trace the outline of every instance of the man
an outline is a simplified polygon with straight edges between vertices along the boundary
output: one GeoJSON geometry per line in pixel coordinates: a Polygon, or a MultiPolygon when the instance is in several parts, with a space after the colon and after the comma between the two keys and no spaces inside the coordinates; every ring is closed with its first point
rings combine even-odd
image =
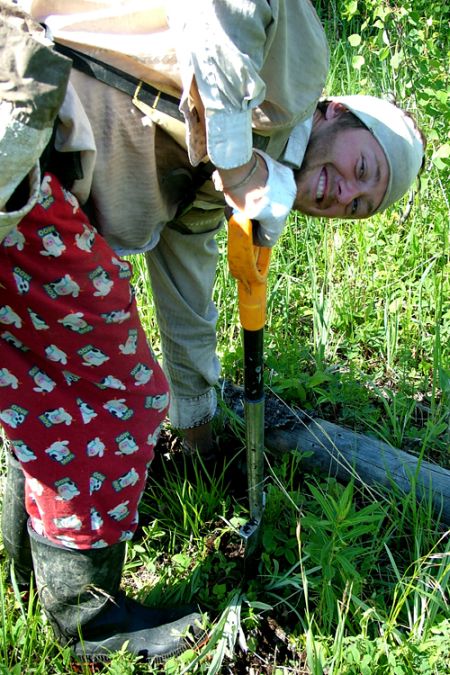
{"type": "MultiPolygon", "coordinates": [[[[322,27],[309,0],[256,0],[250,3],[235,0],[153,3],[150,10],[147,2],[73,2],[67,15],[65,2],[37,0],[26,3],[35,18],[47,25],[55,40],[85,53],[91,76],[75,68],[57,121],[53,153],[47,166],[55,169],[51,185],[62,180],[92,215],[92,219],[116,253],[146,252],[171,396],[169,416],[173,425],[183,432],[187,445],[207,454],[212,448],[211,424],[216,406],[214,387],[220,373],[215,348],[216,311],[211,298],[218,256],[215,237],[222,224],[225,204],[259,222],[258,243],[273,247],[292,208],[316,216],[363,218],[386,208],[408,190],[422,163],[423,143],[411,120],[392,105],[372,97],[343,97],[318,104],[328,71],[328,51],[322,27]],[[137,78],[133,96],[124,92],[130,82],[110,66],[137,78]],[[139,78],[158,88],[156,95],[139,83],[139,78]],[[176,105],[161,112],[162,103],[170,103],[175,96],[176,105]]],[[[56,520],[56,529],[38,516],[30,502],[32,555],[44,606],[65,639],[75,639],[67,628],[60,595],[76,593],[68,580],[63,592],[50,561],[64,555],[66,566],[86,568],[82,553],[91,559],[91,570],[100,567],[92,551],[98,539],[74,520],[56,520]],[[54,589],[56,602],[47,601],[45,588],[54,589]],[[65,539],[57,532],[62,523],[65,539]]],[[[120,464],[126,468],[126,494],[137,501],[129,455],[123,453],[120,464]]],[[[101,294],[109,276],[93,270],[87,275],[101,294]]],[[[124,621],[123,615],[117,626],[107,623],[116,648],[124,621]]],[[[90,323],[95,326],[95,312],[103,314],[100,299],[89,304],[90,323]]],[[[90,618],[78,618],[82,633],[92,639],[90,618]]],[[[117,372],[110,371],[104,386],[121,387],[117,372]]],[[[81,347],[76,355],[99,359],[99,354],[81,347]]],[[[77,297],[71,298],[67,313],[79,314],[77,297]]],[[[83,367],[75,372],[77,387],[85,383],[83,367]]],[[[21,365],[28,364],[34,349],[28,345],[21,365]]],[[[99,415],[98,399],[90,397],[92,412],[99,415]]],[[[125,399],[135,387],[127,384],[119,395],[125,399]]],[[[112,534],[106,541],[105,557],[114,546],[112,534]]],[[[81,452],[70,438],[70,450],[78,459],[81,452]]],[[[146,633],[147,653],[152,653],[152,634],[146,633]]],[[[92,650],[105,648],[104,633],[92,650]]],[[[64,460],[64,446],[50,450],[64,460]]],[[[25,218],[18,228],[24,235],[29,223],[25,218]]],[[[44,218],[42,211],[32,210],[29,217],[44,218]]],[[[124,408],[115,403],[114,413],[120,416],[124,408]]],[[[71,484],[57,485],[70,495],[71,484]]],[[[99,419],[90,423],[101,433],[99,419]]],[[[39,494],[34,490],[33,498],[39,506],[39,494]]],[[[59,230],[67,229],[61,218],[59,230]]],[[[123,530],[116,528],[117,540],[123,530]]]]}

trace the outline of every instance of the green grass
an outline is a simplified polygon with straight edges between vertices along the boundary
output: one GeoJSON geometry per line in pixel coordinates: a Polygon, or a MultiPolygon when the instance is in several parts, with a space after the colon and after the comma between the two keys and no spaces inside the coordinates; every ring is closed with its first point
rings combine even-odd
{"type": "MultiPolygon", "coordinates": [[[[202,673],[236,672],[247,649],[246,663],[260,663],[258,672],[351,675],[416,674],[442,675],[450,672],[450,532],[439,522],[426,499],[419,505],[411,495],[340,484],[329,476],[305,474],[300,456],[291,454],[281,458],[267,457],[268,490],[261,556],[253,570],[244,570],[240,559],[229,554],[238,540],[237,529],[246,517],[246,505],[231,498],[222,475],[210,480],[201,471],[188,482],[182,472],[169,473],[150,485],[141,507],[147,523],[139,540],[130,544],[125,574],[125,585],[144,602],[166,605],[196,599],[207,612],[212,639],[200,655],[190,652],[166,665],[165,673],[197,672],[202,673]],[[262,635],[274,619],[279,626],[272,653],[264,646],[262,635]]],[[[402,219],[405,202],[389,212],[361,222],[327,222],[293,215],[272,257],[268,288],[268,315],[265,342],[267,386],[281,398],[319,416],[379,438],[416,455],[450,468],[449,396],[450,388],[449,164],[433,159],[441,144],[449,141],[448,118],[431,112],[438,105],[424,87],[412,90],[408,83],[415,78],[439,83],[448,45],[444,47],[447,28],[442,27],[440,55],[425,49],[421,59],[396,70],[381,56],[377,33],[368,38],[364,67],[356,71],[352,66],[353,53],[345,38],[360,25],[340,23],[324,4],[331,34],[343,38],[334,50],[328,91],[396,91],[418,115],[430,141],[423,189],[407,220],[402,219]]],[[[33,593],[26,603],[6,582],[6,563],[0,548],[2,579],[0,587],[0,673],[71,673],[68,653],[55,646],[33,593]]],[[[219,308],[218,345],[225,377],[242,383],[242,362],[235,285],[226,264],[226,232],[218,237],[222,255],[214,294],[219,308]]],[[[158,335],[143,258],[135,258],[135,279],[142,320],[158,353],[158,335]]],[[[121,653],[106,670],[110,673],[161,672],[140,666],[121,653]]]]}

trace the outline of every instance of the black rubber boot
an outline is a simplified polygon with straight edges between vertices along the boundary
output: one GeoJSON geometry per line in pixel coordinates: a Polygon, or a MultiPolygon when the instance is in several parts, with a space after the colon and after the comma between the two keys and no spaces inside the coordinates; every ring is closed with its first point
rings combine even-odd
{"type": "Polygon", "coordinates": [[[29,587],[32,568],[32,561],[29,538],[27,528],[28,515],[25,509],[25,477],[19,461],[8,452],[7,457],[7,475],[2,507],[2,535],[4,547],[10,559],[10,564],[15,578],[21,590],[25,590],[29,587]]]}
{"type": "Polygon", "coordinates": [[[41,603],[56,635],[61,644],[70,644],[77,658],[91,662],[106,661],[127,642],[126,651],[147,660],[163,661],[196,645],[203,636],[200,625],[201,615],[191,608],[151,609],[127,597],[119,590],[125,553],[125,544],[121,543],[106,548],[83,550],[62,548],[39,535],[28,525],[36,580],[41,603]],[[185,637],[188,629],[191,637],[185,637]]]}

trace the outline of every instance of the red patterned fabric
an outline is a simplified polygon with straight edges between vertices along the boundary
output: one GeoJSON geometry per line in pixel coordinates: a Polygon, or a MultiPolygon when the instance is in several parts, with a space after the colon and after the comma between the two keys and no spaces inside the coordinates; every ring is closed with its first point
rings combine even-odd
{"type": "Polygon", "coordinates": [[[168,405],[167,381],[148,344],[139,319],[130,281],[131,265],[118,257],[91,225],[72,194],[64,190],[53,175],[47,173],[42,183],[39,203],[0,244],[0,420],[26,475],[26,504],[34,529],[56,543],[80,549],[106,546],[131,538],[137,526],[137,508],[146,482],[146,474],[168,405]]]}

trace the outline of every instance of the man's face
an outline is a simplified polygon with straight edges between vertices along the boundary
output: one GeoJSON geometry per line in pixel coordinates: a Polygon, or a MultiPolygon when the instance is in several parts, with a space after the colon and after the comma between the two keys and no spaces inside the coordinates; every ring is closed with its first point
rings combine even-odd
{"type": "Polygon", "coordinates": [[[375,138],[368,130],[361,128],[339,128],[339,116],[328,118],[321,116],[314,123],[313,129],[302,166],[296,175],[297,195],[294,208],[306,214],[320,217],[353,218],[364,218],[370,216],[379,206],[384,196],[388,183],[389,169],[383,150],[375,138]]]}

